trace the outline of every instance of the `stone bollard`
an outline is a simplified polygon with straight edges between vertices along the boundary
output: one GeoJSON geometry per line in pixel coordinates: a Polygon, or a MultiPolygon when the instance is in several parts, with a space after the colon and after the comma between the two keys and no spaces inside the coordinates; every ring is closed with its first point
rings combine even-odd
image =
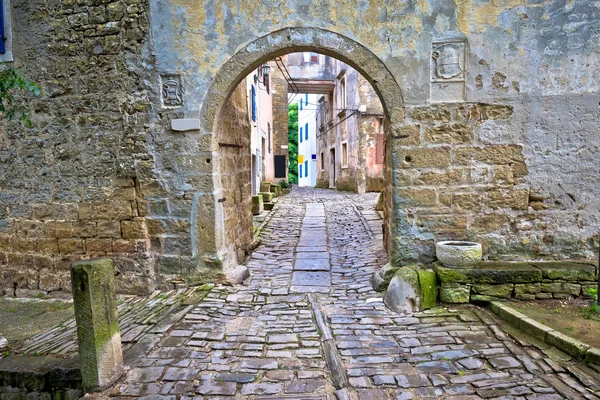
{"type": "Polygon", "coordinates": [[[71,277],[77,328],[80,364],[84,390],[87,392],[100,390],[115,382],[123,374],[123,361],[115,289],[113,264],[111,259],[93,259],[79,261],[72,264],[71,269],[71,277]]]}

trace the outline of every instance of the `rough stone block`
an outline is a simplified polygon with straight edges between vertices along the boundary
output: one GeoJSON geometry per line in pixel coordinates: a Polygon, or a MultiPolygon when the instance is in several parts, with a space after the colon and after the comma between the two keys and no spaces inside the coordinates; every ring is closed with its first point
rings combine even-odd
{"type": "Polygon", "coordinates": [[[81,261],[73,263],[71,269],[71,277],[76,320],[81,370],[84,388],[88,390],[96,390],[106,387],[119,378],[123,371],[123,366],[114,277],[114,269],[111,259],[94,259],[81,261]]]}
{"type": "Polygon", "coordinates": [[[98,253],[107,253],[112,251],[112,239],[106,238],[105,239],[101,238],[87,238],[86,241],[86,252],[91,254],[98,253]]]}
{"type": "Polygon", "coordinates": [[[55,238],[70,238],[74,236],[73,222],[67,221],[49,221],[45,223],[43,228],[44,236],[55,238]]]}
{"type": "Polygon", "coordinates": [[[278,185],[271,185],[270,188],[270,192],[274,194],[273,195],[274,197],[278,197],[281,196],[281,187],[278,185]]]}
{"type": "Polygon", "coordinates": [[[420,144],[420,125],[407,125],[395,128],[394,129],[393,135],[400,138],[394,140],[394,144],[399,146],[403,146],[416,145],[420,144]]]}
{"type": "Polygon", "coordinates": [[[600,349],[594,348],[590,348],[586,353],[586,360],[588,363],[600,366],[600,349]]]}
{"type": "Polygon", "coordinates": [[[525,332],[538,339],[545,342],[549,334],[553,332],[552,328],[545,326],[531,318],[519,313],[520,315],[518,323],[518,327],[525,332]]]}
{"type": "Polygon", "coordinates": [[[42,238],[38,239],[38,250],[40,253],[47,254],[58,254],[58,240],[54,238],[47,239],[43,239],[42,238]]]}
{"type": "Polygon", "coordinates": [[[266,192],[271,192],[271,190],[272,184],[269,182],[262,182],[260,185],[260,191],[261,193],[266,192]]]}
{"type": "Polygon", "coordinates": [[[35,252],[36,246],[36,239],[32,238],[26,238],[14,237],[10,239],[10,250],[16,253],[31,253],[35,252]]]}
{"type": "Polygon", "coordinates": [[[412,111],[412,118],[419,121],[428,122],[451,122],[451,111],[449,106],[443,105],[432,105],[430,106],[424,106],[414,107],[412,111]]]}
{"type": "Polygon", "coordinates": [[[39,289],[45,291],[55,291],[60,289],[60,285],[61,279],[58,275],[51,273],[46,272],[40,275],[39,284],[39,289]]]}
{"type": "Polygon", "coordinates": [[[556,282],[552,283],[541,283],[541,291],[545,293],[563,294],[567,294],[575,296],[579,296],[581,293],[581,285],[577,284],[562,282],[556,282]]]}
{"type": "Polygon", "coordinates": [[[476,267],[462,270],[449,268],[444,267],[441,263],[434,263],[434,267],[441,282],[477,283],[480,284],[503,284],[508,283],[512,284],[533,283],[541,282],[542,278],[542,271],[536,268],[527,263],[497,262],[482,262],[476,267]]]}
{"type": "Polygon", "coordinates": [[[118,200],[110,201],[105,201],[82,202],[78,204],[79,220],[110,220],[119,221],[129,219],[133,216],[131,201],[125,200],[118,200]]]}
{"type": "Polygon", "coordinates": [[[72,229],[74,237],[82,237],[87,238],[96,236],[96,223],[92,221],[77,221],[72,223],[72,229]]]}
{"type": "Polygon", "coordinates": [[[450,153],[450,147],[441,147],[439,148],[424,148],[407,150],[409,149],[398,149],[398,155],[400,162],[398,167],[402,169],[413,168],[434,168],[449,167],[451,162],[450,153]]]}
{"type": "Polygon", "coordinates": [[[445,124],[432,127],[426,129],[424,135],[425,141],[433,143],[471,143],[473,140],[473,130],[471,126],[461,123],[456,123],[452,124],[445,124]]]}
{"type": "Polygon", "coordinates": [[[58,239],[58,245],[60,254],[80,254],[84,253],[84,239],[58,239]]]}
{"type": "Polygon", "coordinates": [[[268,203],[263,203],[264,210],[265,210],[269,211],[273,209],[275,204],[270,202],[268,203]]]}
{"type": "Polygon", "coordinates": [[[529,190],[491,190],[487,193],[488,197],[488,206],[492,208],[509,208],[517,210],[527,210],[529,205],[529,190]]]}
{"type": "Polygon", "coordinates": [[[511,298],[513,293],[514,285],[512,284],[500,284],[496,285],[486,284],[476,284],[472,286],[472,291],[476,294],[480,294],[494,297],[503,298],[511,298]]]}
{"type": "Polygon", "coordinates": [[[552,346],[554,346],[579,360],[581,360],[585,358],[586,353],[590,347],[590,346],[586,344],[568,336],[556,331],[552,331],[547,334],[546,339],[546,343],[552,346]]]}
{"type": "Polygon", "coordinates": [[[255,195],[253,196],[252,197],[252,211],[253,215],[259,215],[260,213],[264,211],[263,196],[261,195],[255,195]]]}
{"type": "Polygon", "coordinates": [[[263,203],[270,202],[272,202],[273,196],[274,195],[270,192],[260,192],[259,195],[261,195],[263,198],[263,203]]]}
{"type": "Polygon", "coordinates": [[[484,215],[475,215],[473,220],[471,224],[471,228],[472,232],[477,233],[490,233],[495,232],[503,228],[510,222],[510,218],[506,215],[502,214],[488,214],[484,215]]]}
{"type": "Polygon", "coordinates": [[[470,299],[470,287],[466,285],[455,288],[445,287],[440,288],[440,301],[447,303],[468,303],[470,299]]]}
{"type": "Polygon", "coordinates": [[[417,268],[407,266],[399,268],[392,279],[385,293],[384,302],[391,310],[402,314],[415,312],[421,310],[421,306],[422,292],[417,268]]]}
{"type": "Polygon", "coordinates": [[[435,189],[414,189],[410,188],[404,189],[397,189],[397,193],[400,199],[401,204],[403,203],[407,203],[407,205],[411,205],[425,207],[429,207],[437,205],[437,198],[435,189]]]}
{"type": "Polygon", "coordinates": [[[147,236],[145,220],[142,218],[137,218],[130,221],[121,221],[121,231],[124,239],[142,239],[147,236]]]}
{"type": "Polygon", "coordinates": [[[564,261],[562,262],[535,262],[531,264],[542,270],[543,278],[546,279],[572,281],[596,281],[597,278],[595,265],[582,263],[564,261]]]}
{"type": "Polygon", "coordinates": [[[121,227],[119,221],[97,221],[97,227],[96,231],[97,233],[97,237],[102,238],[121,238],[121,227]]]}

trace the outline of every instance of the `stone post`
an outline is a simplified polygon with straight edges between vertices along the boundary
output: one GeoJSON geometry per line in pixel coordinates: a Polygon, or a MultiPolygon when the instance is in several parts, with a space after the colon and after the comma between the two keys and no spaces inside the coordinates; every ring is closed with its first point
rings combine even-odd
{"type": "Polygon", "coordinates": [[[80,364],[83,384],[85,392],[100,390],[111,384],[119,378],[123,372],[123,361],[115,289],[113,264],[111,259],[80,260],[71,265],[71,277],[77,328],[80,364]]]}

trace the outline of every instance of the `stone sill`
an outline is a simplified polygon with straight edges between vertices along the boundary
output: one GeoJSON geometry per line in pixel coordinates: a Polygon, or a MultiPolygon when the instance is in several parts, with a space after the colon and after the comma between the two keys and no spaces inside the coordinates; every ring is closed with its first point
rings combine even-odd
{"type": "Polygon", "coordinates": [[[490,296],[498,298],[513,298],[519,300],[529,300],[556,298],[570,298],[585,295],[588,288],[596,287],[597,281],[597,266],[591,262],[559,261],[551,262],[483,262],[474,268],[466,269],[447,268],[438,262],[432,265],[440,282],[440,298],[441,302],[458,303],[468,303],[476,295],[490,296]]]}
{"type": "Polygon", "coordinates": [[[499,317],[517,328],[539,340],[564,352],[579,360],[585,360],[589,363],[600,366],[600,349],[593,348],[586,344],[559,332],[549,327],[544,325],[504,304],[494,301],[487,301],[482,298],[479,302],[484,304],[495,314],[499,317]]]}
{"type": "Polygon", "coordinates": [[[66,399],[76,399],[81,397],[83,393],[78,357],[64,359],[48,356],[35,356],[13,355],[0,359],[0,392],[8,392],[21,395],[23,399],[28,394],[27,398],[45,397],[49,398],[53,395],[61,394],[66,399]]]}

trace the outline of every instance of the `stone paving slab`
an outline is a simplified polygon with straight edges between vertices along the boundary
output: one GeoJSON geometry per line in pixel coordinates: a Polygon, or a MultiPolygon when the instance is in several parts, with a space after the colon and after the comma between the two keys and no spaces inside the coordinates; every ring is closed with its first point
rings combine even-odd
{"type": "Polygon", "coordinates": [[[330,286],[331,282],[331,278],[329,272],[296,271],[298,272],[293,272],[292,276],[291,285],[296,286],[330,286]]]}
{"type": "Polygon", "coordinates": [[[291,293],[329,293],[330,290],[328,286],[296,286],[292,285],[289,289],[290,294],[291,293]]]}
{"type": "Polygon", "coordinates": [[[300,246],[296,247],[296,252],[300,253],[303,252],[328,252],[328,249],[326,245],[320,245],[318,246],[300,246]]]}
{"type": "MultiPolygon", "coordinates": [[[[294,264],[294,270],[301,271],[329,271],[331,267],[330,266],[328,258],[303,258],[301,259],[297,259],[294,264]]],[[[312,253],[315,254],[321,254],[319,253],[312,253]]],[[[306,254],[311,254],[310,252],[306,254]]]]}
{"type": "Polygon", "coordinates": [[[303,251],[295,253],[296,260],[305,259],[329,259],[329,252],[325,251],[314,252],[312,251],[303,251]]]}

